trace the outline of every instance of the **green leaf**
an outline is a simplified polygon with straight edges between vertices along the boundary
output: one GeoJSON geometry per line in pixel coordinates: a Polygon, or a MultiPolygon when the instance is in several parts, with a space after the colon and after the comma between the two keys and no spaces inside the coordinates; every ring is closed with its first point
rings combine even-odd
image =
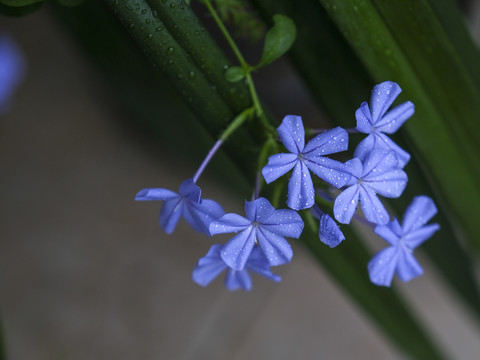
{"type": "Polygon", "coordinates": [[[3,14],[9,16],[15,17],[24,16],[29,14],[40,9],[42,7],[43,3],[44,2],[40,2],[25,6],[18,7],[8,6],[0,2],[0,14],[3,14]]]}
{"type": "Polygon", "coordinates": [[[296,28],[294,22],[286,16],[278,14],[273,16],[274,23],[273,27],[266,34],[262,56],[260,61],[256,68],[262,67],[269,64],[280,57],[288,51],[294,42],[296,37],[296,28]]]}
{"type": "Polygon", "coordinates": [[[8,6],[15,7],[19,7],[28,6],[37,3],[43,2],[46,0],[0,0],[0,4],[1,3],[8,6]]]}
{"type": "Polygon", "coordinates": [[[225,78],[230,82],[237,82],[245,78],[246,74],[245,70],[241,67],[233,66],[229,68],[228,68],[225,73],[225,78]]]}

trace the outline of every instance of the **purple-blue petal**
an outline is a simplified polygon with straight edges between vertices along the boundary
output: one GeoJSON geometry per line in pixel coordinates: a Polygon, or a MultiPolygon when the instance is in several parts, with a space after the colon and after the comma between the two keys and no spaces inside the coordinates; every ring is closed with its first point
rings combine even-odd
{"type": "Polygon", "coordinates": [[[375,124],[375,131],[390,134],[395,133],[403,124],[403,123],[413,115],[415,111],[414,103],[408,101],[394,108],[382,117],[382,119],[375,124]]]}
{"type": "Polygon", "coordinates": [[[319,233],[319,237],[322,242],[327,245],[331,248],[335,247],[341,243],[346,238],[334,220],[327,214],[323,214],[320,219],[319,233]]]}
{"type": "Polygon", "coordinates": [[[245,211],[247,218],[252,222],[256,222],[261,223],[270,217],[275,211],[275,209],[267,199],[261,197],[251,202],[247,201],[245,203],[245,211]]]}
{"type": "Polygon", "coordinates": [[[314,155],[320,155],[322,156],[340,152],[348,149],[348,134],[346,130],[340,127],[337,127],[332,129],[318,135],[309,141],[305,147],[302,153],[305,155],[309,154],[314,155]]]}
{"type": "Polygon", "coordinates": [[[281,236],[295,238],[299,238],[303,230],[304,223],[300,215],[296,211],[287,209],[281,209],[275,211],[269,218],[262,222],[259,226],[266,229],[271,232],[275,233],[281,236]]]}
{"type": "Polygon", "coordinates": [[[225,278],[225,285],[228,290],[232,291],[236,290],[241,289],[249,291],[252,287],[252,282],[250,276],[246,270],[240,270],[228,269],[227,274],[225,278]]]}
{"type": "Polygon", "coordinates": [[[404,233],[405,234],[410,232],[421,227],[425,224],[437,213],[437,209],[432,199],[426,196],[416,196],[407,209],[404,215],[402,225],[404,233]]]}
{"type": "Polygon", "coordinates": [[[224,215],[219,219],[212,221],[209,226],[209,231],[211,235],[216,235],[216,234],[236,232],[244,230],[251,225],[251,221],[237,214],[230,213],[224,215]]]}
{"type": "Polygon", "coordinates": [[[346,167],[344,163],[325,157],[319,156],[309,156],[305,156],[304,162],[307,167],[316,175],[320,178],[336,188],[340,188],[344,186],[348,183],[352,176],[349,173],[349,168],[346,167]]]}
{"type": "Polygon", "coordinates": [[[399,168],[394,168],[376,176],[372,173],[367,179],[364,179],[364,184],[366,185],[377,193],[385,197],[396,198],[400,196],[403,192],[407,184],[408,180],[407,174],[399,168]]]}
{"type": "Polygon", "coordinates": [[[382,203],[378,198],[374,192],[366,186],[359,185],[360,200],[362,209],[364,215],[367,220],[373,223],[383,225],[388,223],[390,218],[388,213],[382,203]]]}
{"type": "Polygon", "coordinates": [[[290,245],[285,238],[267,230],[266,228],[259,227],[257,233],[257,239],[258,243],[261,248],[263,253],[271,266],[281,265],[290,262],[293,255],[292,249],[290,245]]]}
{"type": "Polygon", "coordinates": [[[162,209],[160,215],[160,225],[168,235],[173,232],[182,214],[182,209],[184,205],[185,200],[179,197],[173,199],[167,200],[163,203],[162,209]]]}
{"type": "Polygon", "coordinates": [[[181,195],[191,201],[196,202],[200,202],[201,196],[201,191],[200,187],[196,185],[193,181],[193,179],[187,179],[180,185],[179,190],[180,195],[181,195]]]}
{"type": "Polygon", "coordinates": [[[388,149],[394,151],[397,157],[398,163],[398,167],[404,168],[411,158],[410,154],[403,149],[399,146],[392,140],[386,135],[381,133],[374,133],[375,143],[375,148],[388,149]]]}
{"type": "Polygon", "coordinates": [[[300,116],[290,115],[286,115],[282,121],[281,125],[277,128],[281,141],[288,151],[295,154],[299,154],[303,151],[305,142],[305,133],[303,124],[302,120],[300,116]]]}
{"type": "Polygon", "coordinates": [[[398,244],[400,237],[401,239],[402,229],[396,218],[395,217],[392,221],[385,225],[377,225],[374,230],[375,233],[387,241],[390,245],[395,246],[398,244]]]}
{"type": "Polygon", "coordinates": [[[404,248],[399,251],[397,264],[396,271],[399,277],[402,281],[406,282],[418,276],[423,274],[423,269],[417,261],[411,252],[404,248]]]}
{"type": "Polygon", "coordinates": [[[371,114],[369,106],[367,102],[363,102],[359,108],[356,111],[355,115],[357,122],[356,130],[360,131],[359,132],[368,134],[371,132],[372,122],[371,114]]]}
{"type": "Polygon", "coordinates": [[[399,251],[397,247],[388,247],[375,255],[371,260],[368,265],[368,269],[369,275],[371,282],[377,285],[390,287],[392,281],[394,273],[396,269],[399,258],[399,251]]]}
{"type": "Polygon", "coordinates": [[[353,185],[348,188],[338,195],[334,203],[334,215],[336,220],[341,223],[345,224],[349,224],[357,208],[359,197],[359,185],[353,185]]]}
{"type": "Polygon", "coordinates": [[[388,172],[392,169],[397,167],[398,161],[395,152],[385,149],[373,149],[363,163],[363,173],[361,177],[363,179],[375,178],[381,174],[388,172]]]}
{"type": "Polygon", "coordinates": [[[196,230],[205,234],[210,235],[209,226],[211,222],[218,219],[222,217],[225,213],[223,209],[218,203],[213,200],[207,199],[203,199],[200,203],[196,203],[191,201],[186,201],[183,208],[183,216],[186,221],[196,230]]]}
{"type": "Polygon", "coordinates": [[[303,161],[299,161],[296,165],[293,171],[288,184],[288,192],[287,205],[292,209],[299,210],[309,208],[314,205],[314,200],[315,194],[313,184],[310,173],[307,167],[303,161]]]}
{"type": "Polygon", "coordinates": [[[251,254],[249,259],[246,264],[246,268],[273,281],[277,282],[281,281],[281,277],[278,275],[272,273],[270,269],[270,265],[267,259],[259,246],[255,246],[251,254]]]}
{"type": "Polygon", "coordinates": [[[193,281],[202,286],[206,286],[218,276],[222,272],[227,268],[227,266],[220,256],[220,252],[223,246],[219,244],[214,244],[210,249],[206,256],[199,259],[198,263],[193,271],[192,276],[193,281]]]}
{"type": "Polygon", "coordinates": [[[407,247],[413,250],[425,241],[431,237],[434,233],[440,229],[440,226],[437,224],[432,224],[425,226],[421,227],[409,232],[401,238],[407,247]]]}
{"type": "Polygon", "coordinates": [[[139,191],[136,195],[135,200],[140,201],[145,201],[166,200],[173,199],[180,196],[178,194],[170,190],[161,188],[147,188],[139,191]]]}
{"type": "Polygon", "coordinates": [[[347,186],[351,185],[356,184],[363,173],[363,166],[362,161],[358,158],[354,158],[344,163],[347,172],[350,176],[350,180],[346,184],[347,186]]]}
{"type": "Polygon", "coordinates": [[[255,243],[256,234],[256,230],[252,225],[238,234],[228,241],[224,246],[221,252],[221,256],[222,258],[228,266],[235,270],[243,270],[252,250],[255,243]]]}
{"type": "Polygon", "coordinates": [[[370,102],[370,106],[372,121],[374,126],[381,119],[388,109],[392,104],[396,98],[402,91],[399,85],[394,82],[389,81],[385,81],[377,85],[373,88],[370,102]]]}
{"type": "Polygon", "coordinates": [[[299,160],[297,154],[285,153],[269,156],[268,164],[262,169],[262,174],[268,184],[272,182],[285,174],[292,169],[299,160]]]}

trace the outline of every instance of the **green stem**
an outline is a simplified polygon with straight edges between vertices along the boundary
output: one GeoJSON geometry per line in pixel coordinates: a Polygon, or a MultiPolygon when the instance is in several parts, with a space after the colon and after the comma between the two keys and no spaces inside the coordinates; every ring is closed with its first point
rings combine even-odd
{"type": "Polygon", "coordinates": [[[254,106],[256,114],[265,130],[269,134],[274,134],[275,130],[268,120],[264,114],[263,108],[259,100],[255,87],[251,74],[253,67],[248,64],[242,54],[232,37],[226,28],[212,4],[210,0],[203,0],[208,10],[233,51],[239,62],[246,73],[246,80],[251,96],[254,106]]]}

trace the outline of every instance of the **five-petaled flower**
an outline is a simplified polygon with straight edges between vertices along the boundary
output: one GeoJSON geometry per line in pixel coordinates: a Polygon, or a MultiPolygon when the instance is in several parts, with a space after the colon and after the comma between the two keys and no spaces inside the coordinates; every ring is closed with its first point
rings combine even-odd
{"type": "Polygon", "coordinates": [[[417,196],[413,201],[406,211],[403,219],[403,223],[401,226],[395,217],[388,225],[379,225],[375,228],[375,232],[387,241],[391,246],[381,251],[373,257],[368,266],[369,275],[372,282],[378,285],[386,286],[390,286],[395,271],[402,281],[408,281],[422,274],[423,270],[413,255],[413,250],[433,235],[441,227],[437,224],[424,225],[438,212],[434,203],[428,196],[417,196]]]}
{"type": "Polygon", "coordinates": [[[270,265],[281,265],[289,262],[293,255],[291,247],[285,237],[299,238],[303,230],[304,223],[298,213],[289,209],[276,210],[267,199],[261,197],[251,202],[245,201],[245,208],[246,218],[234,213],[226,214],[218,220],[212,222],[209,227],[211,235],[226,233],[238,232],[223,248],[221,252],[221,257],[230,268],[237,270],[242,270],[250,256],[256,242],[259,245],[270,265]]]}
{"type": "Polygon", "coordinates": [[[143,201],[154,200],[163,200],[164,202],[160,216],[160,224],[166,233],[172,233],[181,216],[196,230],[209,235],[208,227],[211,221],[220,217],[225,213],[221,206],[215,201],[207,199],[201,199],[201,189],[194,183],[192,179],[186,179],[180,186],[178,194],[170,190],[161,188],[147,188],[140,191],[136,195],[135,200],[143,201]]]}
{"type": "Polygon", "coordinates": [[[338,188],[344,186],[350,178],[343,163],[336,161],[324,156],[347,150],[348,146],[348,133],[343,129],[338,127],[316,136],[305,145],[305,132],[301,116],[287,115],[277,129],[282,143],[290,153],[282,153],[271,156],[266,166],[262,169],[262,173],[267,183],[274,181],[292,169],[293,171],[288,186],[288,196],[287,205],[292,209],[298,210],[313,207],[315,194],[310,171],[328,183],[338,188]]]}
{"type": "Polygon", "coordinates": [[[387,149],[395,151],[398,159],[399,167],[404,167],[410,159],[410,155],[384,134],[391,134],[396,132],[399,128],[415,111],[413,103],[409,101],[401,104],[387,112],[395,99],[402,91],[398,84],[390,81],[386,81],[375,86],[373,90],[369,106],[367,102],[363,102],[356,112],[357,125],[356,129],[360,132],[369,134],[365,139],[360,142],[355,151],[354,157],[364,160],[373,149],[380,148],[387,149]]]}
{"type": "Polygon", "coordinates": [[[403,191],[407,183],[408,179],[406,173],[399,167],[395,152],[381,149],[375,149],[368,156],[363,163],[356,157],[345,164],[350,167],[352,176],[351,181],[347,184],[349,187],[339,194],[334,203],[334,214],[337,221],[346,224],[350,222],[356,210],[359,199],[360,200],[363,213],[368,221],[378,224],[386,224],[389,220],[389,216],[387,211],[376,194],[391,198],[399,197],[403,191]]]}
{"type": "Polygon", "coordinates": [[[224,285],[230,290],[235,290],[239,289],[250,290],[252,286],[252,282],[248,270],[252,271],[276,282],[281,281],[281,277],[271,272],[269,263],[259,247],[255,246],[252,250],[243,270],[235,270],[229,267],[224,261],[221,256],[223,245],[216,244],[211,247],[206,256],[201,258],[193,272],[192,277],[195,282],[202,286],[206,286],[225,270],[227,270],[224,285]]]}

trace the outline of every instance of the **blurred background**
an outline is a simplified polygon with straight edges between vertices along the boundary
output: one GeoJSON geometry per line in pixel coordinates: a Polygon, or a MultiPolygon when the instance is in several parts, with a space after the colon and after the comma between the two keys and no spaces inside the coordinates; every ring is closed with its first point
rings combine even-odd
{"type": "MultiPolygon", "coordinates": [[[[291,241],[295,254],[291,264],[275,269],[284,279],[279,285],[255,276],[252,292],[228,292],[219,278],[205,289],[192,282],[191,271],[213,242],[210,238],[198,234],[181,222],[174,234],[167,236],[157,225],[160,203],[135,203],[133,199],[137,191],[145,187],[162,187],[176,190],[183,180],[191,176],[212,142],[199,137],[198,142],[167,144],[161,136],[170,137],[169,131],[185,131],[175,116],[191,116],[188,111],[173,113],[166,103],[164,116],[173,128],[154,138],[132,122],[103,76],[48,8],[22,18],[0,17],[0,28],[14,37],[26,59],[27,67],[24,80],[12,100],[9,110],[0,120],[0,278],[1,312],[6,359],[278,359],[403,359],[402,355],[325,273],[298,242],[291,241]]],[[[480,352],[480,331],[471,319],[471,315],[448,289],[421,253],[419,259],[427,274],[407,284],[394,283],[447,357],[453,359],[478,359],[480,352]]],[[[260,95],[280,114],[301,114],[306,119],[319,119],[322,115],[286,61],[280,61],[257,76],[260,95]]],[[[208,170],[200,182],[204,196],[219,201],[227,212],[242,212],[244,199],[249,193],[232,195],[228,188],[219,186],[214,171],[208,170]]],[[[470,15],[473,30],[479,32],[479,11],[472,6],[470,15]]],[[[167,86],[164,100],[175,97],[167,86]]]]}

